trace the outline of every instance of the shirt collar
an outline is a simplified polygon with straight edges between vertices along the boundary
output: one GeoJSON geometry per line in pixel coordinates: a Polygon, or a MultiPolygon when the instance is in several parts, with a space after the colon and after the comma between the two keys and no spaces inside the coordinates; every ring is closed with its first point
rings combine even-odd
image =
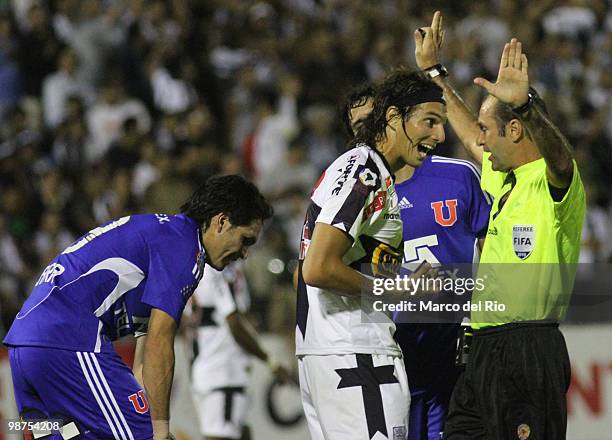
{"type": "Polygon", "coordinates": [[[545,159],[541,158],[524,164],[513,170],[512,170],[517,180],[518,181],[535,171],[541,166],[544,160],[545,159]]]}

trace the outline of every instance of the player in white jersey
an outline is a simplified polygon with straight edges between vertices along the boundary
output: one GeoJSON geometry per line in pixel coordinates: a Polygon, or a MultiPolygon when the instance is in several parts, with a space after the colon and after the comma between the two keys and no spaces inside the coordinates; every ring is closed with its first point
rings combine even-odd
{"type": "Polygon", "coordinates": [[[239,264],[233,263],[221,272],[208,267],[193,296],[194,310],[192,317],[198,327],[194,345],[195,357],[192,368],[193,397],[200,424],[200,432],[205,440],[230,439],[246,438],[248,429],[245,424],[246,420],[248,403],[247,389],[253,356],[267,362],[276,378],[284,380],[289,376],[285,369],[274,362],[258,343],[255,333],[244,316],[250,308],[250,298],[246,280],[239,264]]]}
{"type": "MultiPolygon", "coordinates": [[[[367,275],[386,275],[401,265],[402,226],[394,185],[393,173],[405,165],[420,166],[429,148],[443,141],[446,111],[441,89],[419,73],[398,69],[383,81],[374,98],[374,109],[363,122],[352,148],[333,162],[322,175],[312,194],[302,234],[298,283],[296,344],[303,404],[312,438],[337,440],[406,439],[409,396],[406,376],[400,350],[393,338],[395,326],[391,319],[368,321],[368,315],[362,314],[362,304],[367,305],[373,282],[367,275]]],[[[419,277],[429,269],[425,267],[413,275],[419,277]]]]}

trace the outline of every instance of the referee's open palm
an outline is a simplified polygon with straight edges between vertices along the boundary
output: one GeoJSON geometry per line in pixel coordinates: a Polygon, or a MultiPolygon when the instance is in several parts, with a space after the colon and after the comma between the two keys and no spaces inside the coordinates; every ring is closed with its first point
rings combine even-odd
{"type": "Polygon", "coordinates": [[[522,51],[522,44],[514,37],[510,42],[505,44],[502,54],[500,64],[497,80],[494,84],[481,77],[474,79],[474,83],[484,88],[492,95],[513,108],[521,106],[527,102],[529,85],[528,76],[528,61],[526,56],[522,51]]]}

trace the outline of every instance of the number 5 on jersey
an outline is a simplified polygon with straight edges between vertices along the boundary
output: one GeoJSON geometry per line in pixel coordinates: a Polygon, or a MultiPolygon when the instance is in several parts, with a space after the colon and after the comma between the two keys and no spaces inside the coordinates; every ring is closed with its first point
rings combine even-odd
{"type": "Polygon", "coordinates": [[[403,267],[409,270],[415,270],[421,262],[426,261],[433,266],[440,265],[439,261],[435,256],[430,248],[438,245],[438,241],[437,237],[435,234],[426,236],[410,240],[404,241],[404,262],[403,267]]]}

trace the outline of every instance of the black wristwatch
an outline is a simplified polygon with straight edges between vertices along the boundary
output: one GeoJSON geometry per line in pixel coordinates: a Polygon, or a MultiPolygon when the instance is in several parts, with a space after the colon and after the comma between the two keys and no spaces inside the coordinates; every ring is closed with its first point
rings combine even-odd
{"type": "Polygon", "coordinates": [[[445,77],[447,77],[449,73],[445,66],[441,64],[437,64],[425,69],[424,70],[424,71],[431,80],[432,80],[438,76],[445,77]]]}
{"type": "Polygon", "coordinates": [[[512,110],[515,114],[519,115],[523,115],[529,111],[529,110],[532,106],[534,102],[534,95],[531,90],[528,93],[528,100],[522,105],[518,107],[513,108],[512,110]]]}

